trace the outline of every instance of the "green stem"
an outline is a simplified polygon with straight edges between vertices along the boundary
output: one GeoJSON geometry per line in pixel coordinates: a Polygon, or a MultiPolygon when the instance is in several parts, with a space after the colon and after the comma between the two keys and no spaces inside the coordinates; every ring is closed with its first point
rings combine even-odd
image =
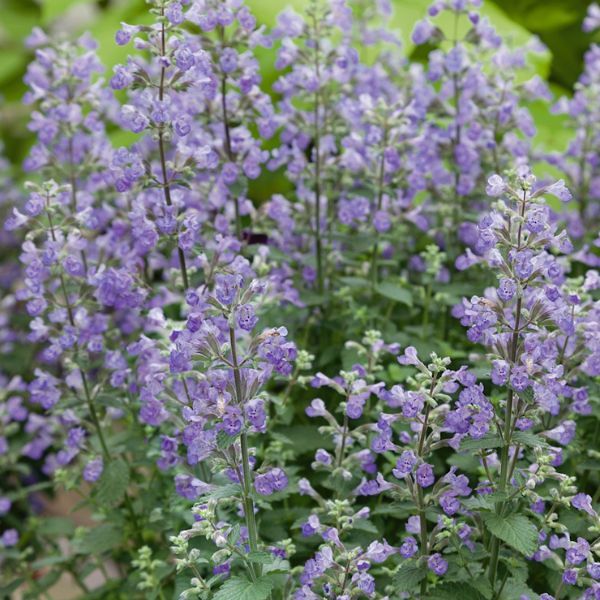
{"type": "MultiPolygon", "coordinates": [[[[254,509],[254,503],[252,497],[252,476],[250,468],[247,435],[244,430],[240,436],[240,440],[242,459],[242,470],[243,474],[242,489],[244,508],[244,514],[248,531],[250,550],[256,552],[258,549],[258,532],[254,509]]],[[[235,332],[234,328],[230,326],[229,331],[235,390],[238,404],[241,406],[244,400],[242,390],[242,385],[238,359],[235,332]]],[[[259,576],[261,569],[260,564],[255,564],[255,568],[259,576]]]]}
{"type": "Polygon", "coordinates": [[[431,284],[426,284],[424,292],[423,317],[422,322],[422,333],[424,340],[427,336],[427,330],[429,323],[429,311],[431,296],[431,284]]]}
{"type": "MultiPolygon", "coordinates": [[[[227,77],[224,73],[221,80],[221,100],[225,140],[225,150],[229,161],[234,163],[234,157],[231,144],[231,139],[229,122],[226,98],[226,87],[227,77]]],[[[240,241],[242,238],[242,234],[241,219],[238,196],[234,194],[235,225],[236,229],[236,236],[240,241]]]]}
{"type": "MultiPolygon", "coordinates": [[[[513,408],[514,394],[513,389],[509,387],[505,411],[499,484],[499,491],[504,492],[509,482],[510,454],[510,445],[513,428],[513,408]]],[[[517,357],[520,327],[522,306],[522,295],[518,296],[515,309],[515,322],[512,334],[509,352],[510,365],[516,365],[517,357]]],[[[492,536],[491,543],[491,550],[489,566],[489,579],[493,589],[495,584],[499,559],[500,541],[496,536],[492,536]]],[[[521,249],[522,224],[519,224],[517,236],[517,252],[521,249]]],[[[496,513],[499,515],[503,513],[506,502],[501,502],[496,505],[496,513]]],[[[520,216],[524,218],[526,203],[526,197],[525,192],[520,209],[520,216]]]]}
{"type": "Polygon", "coordinates": [[[343,461],[345,450],[348,432],[348,417],[345,410],[344,412],[344,416],[342,436],[341,442],[339,450],[338,463],[338,467],[341,467],[343,461]]]}
{"type": "MultiPolygon", "coordinates": [[[[382,206],[384,185],[385,169],[385,152],[387,145],[388,132],[387,123],[384,126],[384,133],[382,145],[378,179],[377,206],[377,211],[380,211],[382,206]]],[[[371,270],[371,275],[372,289],[377,285],[378,277],[378,267],[379,243],[379,232],[375,232],[375,241],[372,249],[371,270]]]]}
{"type": "MultiPolygon", "coordinates": [[[[321,191],[320,136],[319,124],[320,104],[320,87],[318,87],[315,93],[314,106],[314,144],[315,166],[315,238],[317,273],[317,287],[319,294],[323,293],[324,285],[322,251],[321,228],[321,211],[320,207],[321,191]]],[[[320,86],[320,67],[319,54],[320,50],[319,39],[319,29],[316,15],[313,15],[313,23],[315,31],[315,68],[317,79],[317,86],[320,86]]]]}
{"type": "MultiPolygon", "coordinates": [[[[420,525],[421,557],[425,557],[429,554],[426,512],[426,507],[423,490],[415,478],[415,484],[417,488],[417,500],[420,525]]],[[[430,411],[430,406],[428,402],[425,407],[424,419],[422,429],[420,433],[417,452],[419,459],[423,456],[425,440],[427,435],[429,413],[430,411]]],[[[421,580],[420,593],[423,599],[427,591],[427,578],[425,577],[421,580]]],[[[432,395],[436,379],[434,376],[431,383],[430,394],[432,395]]]]}
{"type": "MultiPolygon", "coordinates": [[[[164,144],[164,133],[163,128],[161,125],[158,130],[158,143],[161,167],[162,179],[162,185],[166,206],[172,206],[171,189],[167,173],[166,160],[166,154],[164,144]]],[[[185,255],[178,242],[177,245],[179,262],[185,290],[189,288],[189,283],[185,255]]],[[[159,88],[159,100],[162,101],[164,96],[164,84],[166,67],[162,66],[161,70],[159,88]]],[[[161,25],[161,53],[163,57],[166,51],[165,28],[164,22],[161,25]]],[[[164,16],[164,8],[161,8],[161,16],[164,16]]]]}

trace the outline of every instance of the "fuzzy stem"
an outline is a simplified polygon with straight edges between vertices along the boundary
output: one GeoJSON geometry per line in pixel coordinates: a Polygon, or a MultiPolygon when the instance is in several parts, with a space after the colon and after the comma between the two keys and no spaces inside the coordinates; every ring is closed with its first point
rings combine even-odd
{"type": "MultiPolygon", "coordinates": [[[[166,158],[164,139],[164,132],[162,124],[158,129],[158,143],[162,177],[162,185],[165,202],[168,207],[172,206],[171,189],[167,173],[166,158]]],[[[179,264],[183,280],[184,289],[189,289],[189,284],[185,255],[178,242],[177,244],[179,264]]],[[[159,101],[163,101],[164,93],[165,67],[161,65],[161,70],[159,88],[159,101]]],[[[161,53],[164,57],[166,51],[165,28],[164,22],[161,25],[161,53]]],[[[161,16],[164,16],[164,8],[161,8],[161,16]]]]}
{"type": "MultiPolygon", "coordinates": [[[[513,412],[514,390],[509,386],[505,411],[499,485],[499,491],[504,492],[509,482],[510,454],[510,444],[513,427],[513,412]]],[[[515,309],[515,323],[512,332],[509,354],[509,358],[511,366],[516,364],[520,329],[522,306],[522,295],[518,296],[515,309]]],[[[492,536],[489,569],[489,576],[490,584],[494,587],[496,579],[499,558],[500,540],[496,536],[492,536]]],[[[517,236],[517,251],[521,249],[522,224],[519,224],[517,236]]],[[[526,205],[526,196],[524,192],[520,208],[520,216],[524,218],[526,205]]],[[[496,512],[500,515],[504,510],[505,502],[501,502],[496,505],[496,512]]]]}
{"type": "MultiPolygon", "coordinates": [[[[224,145],[227,158],[230,162],[234,162],[234,155],[232,150],[230,128],[226,96],[227,86],[227,75],[223,72],[221,79],[221,104],[224,132],[224,145]]],[[[235,225],[236,229],[236,236],[240,241],[242,238],[242,234],[241,217],[238,197],[234,194],[235,225]]],[[[223,47],[225,44],[225,33],[224,28],[222,25],[219,29],[219,34],[223,47]]]]}
{"type": "MultiPolygon", "coordinates": [[[[426,512],[426,507],[423,490],[415,478],[415,484],[417,488],[417,500],[420,524],[421,557],[425,557],[429,554],[426,512]]],[[[425,441],[427,434],[430,406],[428,402],[425,407],[424,418],[422,428],[420,433],[417,451],[418,457],[422,458],[424,450],[425,441]]],[[[427,591],[427,579],[426,577],[421,580],[420,593],[423,599],[427,591]]],[[[430,395],[432,395],[436,380],[435,375],[432,379],[430,390],[430,395]]]]}
{"type": "Polygon", "coordinates": [[[320,138],[319,119],[321,101],[320,96],[320,66],[319,55],[320,51],[318,18],[313,14],[313,24],[315,32],[315,68],[317,80],[317,89],[314,96],[314,128],[315,126],[314,136],[315,184],[315,240],[317,272],[317,287],[319,294],[323,293],[324,285],[321,231],[321,212],[320,208],[321,190],[320,138]]]}
{"type": "MultiPolygon", "coordinates": [[[[242,490],[244,509],[244,514],[248,531],[250,550],[254,552],[258,551],[258,532],[254,509],[254,503],[252,497],[252,476],[250,468],[247,435],[244,430],[240,435],[240,440],[242,459],[242,467],[243,475],[242,490]]],[[[242,384],[237,353],[237,348],[234,328],[230,326],[229,330],[235,390],[238,404],[241,406],[243,402],[242,384]]],[[[255,568],[259,576],[261,569],[260,564],[255,564],[255,568]]]]}
{"type": "MultiPolygon", "coordinates": [[[[385,168],[385,151],[387,146],[388,130],[387,123],[384,124],[384,132],[379,170],[378,181],[377,204],[377,211],[380,211],[382,206],[384,186],[385,168]]],[[[371,280],[373,289],[377,285],[378,277],[378,267],[379,243],[379,232],[376,231],[374,244],[372,249],[371,272],[371,280]]]]}

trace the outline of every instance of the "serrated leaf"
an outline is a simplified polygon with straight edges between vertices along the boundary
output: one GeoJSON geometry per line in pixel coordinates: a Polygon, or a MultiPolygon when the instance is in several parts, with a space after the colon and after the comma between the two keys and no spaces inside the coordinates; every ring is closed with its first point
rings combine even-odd
{"type": "Polygon", "coordinates": [[[515,431],[512,436],[512,442],[517,443],[524,446],[533,447],[538,447],[547,448],[549,445],[543,438],[530,432],[524,431],[515,431]]]}
{"type": "Polygon", "coordinates": [[[36,529],[39,534],[52,537],[59,536],[68,536],[72,534],[75,528],[75,526],[72,520],[65,517],[46,517],[36,529]]]}
{"type": "Polygon", "coordinates": [[[11,593],[15,591],[25,580],[21,577],[20,577],[5,585],[0,586],[0,597],[4,597],[11,598],[11,593]]]}
{"type": "Polygon", "coordinates": [[[270,564],[274,562],[275,558],[270,552],[260,551],[252,551],[254,552],[249,552],[246,556],[247,559],[254,563],[265,564],[270,564]]]}
{"type": "Polygon", "coordinates": [[[113,506],[119,503],[124,496],[129,482],[129,468],[123,459],[114,459],[105,468],[99,480],[95,495],[96,501],[103,506],[113,506]]]}
{"type": "Polygon", "coordinates": [[[415,562],[407,561],[401,565],[399,569],[394,576],[394,588],[396,592],[408,592],[415,588],[427,575],[427,568],[424,566],[418,566],[415,562]]]}
{"type": "Polygon", "coordinates": [[[500,600],[511,600],[525,596],[532,600],[538,600],[540,596],[536,593],[523,582],[511,577],[507,580],[499,599],[500,600]]]}
{"type": "Polygon", "coordinates": [[[483,515],[485,524],[489,531],[495,536],[519,552],[527,556],[533,555],[537,548],[538,533],[534,524],[522,515],[514,514],[503,517],[494,513],[483,515]]]}
{"type": "Polygon", "coordinates": [[[123,529],[114,524],[106,523],[86,532],[82,539],[77,542],[77,551],[82,554],[100,554],[109,551],[121,543],[123,535],[123,529]]]}
{"type": "Polygon", "coordinates": [[[213,600],[265,600],[269,595],[273,586],[272,580],[268,578],[262,577],[253,582],[249,580],[238,577],[233,577],[225,581],[213,597],[213,600]]]}
{"type": "Polygon", "coordinates": [[[428,596],[429,600],[485,600],[485,596],[469,584],[465,582],[450,582],[434,588],[428,596]]]}
{"type": "Polygon", "coordinates": [[[507,495],[496,491],[496,493],[486,494],[482,494],[465,499],[460,502],[469,510],[491,510],[495,508],[496,503],[501,502],[506,499],[507,495]]]}
{"type": "Polygon", "coordinates": [[[229,497],[234,497],[240,495],[241,491],[241,486],[238,484],[229,484],[218,487],[209,493],[202,496],[202,499],[207,500],[211,499],[213,500],[217,500],[229,497]]]}
{"type": "Polygon", "coordinates": [[[265,575],[269,574],[275,576],[282,573],[289,574],[291,569],[289,561],[276,557],[274,562],[263,566],[263,574],[265,575]]]}
{"type": "Polygon", "coordinates": [[[67,561],[68,557],[60,555],[58,556],[52,556],[41,559],[35,561],[30,564],[31,568],[36,569],[42,569],[46,567],[57,565],[67,561]]]}
{"type": "Polygon", "coordinates": [[[412,306],[412,294],[408,289],[396,284],[389,282],[383,282],[375,286],[375,290],[378,294],[390,299],[408,306],[412,306]]]}
{"type": "Polygon", "coordinates": [[[498,434],[485,434],[482,438],[476,439],[470,438],[466,438],[461,441],[460,448],[461,451],[471,451],[485,449],[498,448],[503,446],[503,442],[498,434]]]}
{"type": "Polygon", "coordinates": [[[228,434],[222,430],[218,430],[216,438],[217,447],[222,450],[226,449],[233,445],[238,438],[238,436],[232,436],[228,434]]]}

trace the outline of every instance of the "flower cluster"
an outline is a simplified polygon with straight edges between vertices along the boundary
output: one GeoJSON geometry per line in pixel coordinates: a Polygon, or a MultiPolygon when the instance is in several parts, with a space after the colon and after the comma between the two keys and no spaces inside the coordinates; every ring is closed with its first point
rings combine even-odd
{"type": "MultiPolygon", "coordinates": [[[[547,109],[552,95],[532,67],[530,55],[545,51],[535,39],[520,48],[501,38],[475,0],[436,0],[412,31],[413,59],[386,25],[392,11],[387,1],[310,0],[302,14],[285,8],[270,31],[241,0],[150,0],[146,24],[122,23],[114,38],[124,57],[106,81],[90,35],[68,42],[35,30],[26,42],[36,55],[25,76],[35,142],[23,166],[28,181],[0,176],[0,209],[8,208],[1,244],[13,261],[2,266],[0,412],[0,597],[22,589],[29,598],[46,597],[61,575],[70,577],[84,598],[124,596],[213,600],[424,599],[547,600],[600,598],[599,436],[600,314],[598,260],[597,143],[598,47],[591,46],[574,97],[556,102],[553,111],[567,113],[573,138],[567,149],[539,147],[534,115],[547,109]],[[556,179],[536,179],[551,164],[556,179]]],[[[600,21],[593,5],[583,27],[592,31],[600,21]]]]}

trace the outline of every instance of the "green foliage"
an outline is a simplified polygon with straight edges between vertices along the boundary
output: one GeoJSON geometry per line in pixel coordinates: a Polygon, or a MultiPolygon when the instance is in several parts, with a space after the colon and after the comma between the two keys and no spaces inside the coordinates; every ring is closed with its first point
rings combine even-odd
{"type": "MultiPolygon", "coordinates": [[[[63,32],[71,38],[87,30],[99,42],[99,56],[108,68],[107,77],[114,64],[124,61],[131,48],[117,46],[114,42],[114,35],[120,21],[146,23],[149,18],[144,0],[129,0],[125,2],[88,0],[2,0],[3,19],[0,25],[0,49],[3,59],[0,65],[0,133],[14,166],[19,165],[31,143],[31,135],[24,126],[28,116],[28,109],[20,104],[20,100],[25,90],[22,81],[26,66],[32,53],[24,47],[23,40],[36,25],[51,31],[63,32]]],[[[501,35],[516,45],[524,44],[530,39],[532,33],[537,34],[549,48],[548,52],[530,56],[534,65],[534,72],[549,80],[558,92],[564,93],[573,85],[582,68],[582,55],[589,42],[589,37],[581,33],[579,28],[590,0],[493,0],[484,4],[483,13],[491,19],[501,35]]],[[[399,31],[409,53],[414,49],[410,37],[414,23],[422,18],[430,4],[430,0],[394,0],[394,12],[390,25],[399,31]]],[[[564,146],[566,140],[560,117],[549,114],[547,108],[540,105],[532,108],[540,142],[548,141],[555,148],[564,146]]],[[[283,5],[272,0],[251,0],[247,3],[262,24],[273,26],[283,5]]],[[[272,174],[254,184],[252,190],[254,195],[263,198],[276,191],[277,181],[272,174]]],[[[261,50],[260,57],[265,82],[273,81],[275,75],[269,50],[261,50]]],[[[132,142],[132,133],[114,130],[111,135],[115,147],[132,142]]],[[[286,3],[299,11],[306,7],[305,0],[292,0],[286,3]]],[[[453,23],[441,23],[446,27],[451,27],[453,23]]]]}
{"type": "Polygon", "coordinates": [[[432,590],[429,596],[430,600],[486,600],[490,596],[486,596],[466,582],[461,582],[459,583],[454,582],[441,585],[432,590]]]}
{"type": "Polygon", "coordinates": [[[273,584],[271,579],[267,577],[262,577],[253,582],[249,580],[238,577],[232,577],[222,585],[214,596],[212,600],[263,600],[269,597],[273,584]]]}
{"type": "Polygon", "coordinates": [[[492,513],[485,515],[484,520],[486,527],[491,533],[504,542],[526,556],[533,554],[537,548],[537,543],[538,533],[535,525],[524,516],[517,514],[511,514],[507,516],[502,516],[492,513]]]}
{"type": "Polygon", "coordinates": [[[79,553],[84,554],[91,554],[98,555],[108,551],[117,546],[121,543],[123,535],[123,529],[112,523],[105,523],[87,531],[78,541],[76,548],[79,553]]]}
{"type": "Polygon", "coordinates": [[[394,587],[396,592],[407,592],[413,590],[427,575],[427,567],[423,565],[419,565],[413,561],[408,560],[402,564],[394,577],[394,587]]]}
{"type": "Polygon", "coordinates": [[[412,295],[409,289],[401,286],[392,282],[386,281],[376,286],[375,289],[378,294],[395,301],[408,306],[412,306],[412,295]]]}
{"type": "Polygon", "coordinates": [[[96,501],[101,505],[112,506],[118,504],[124,497],[129,481],[129,468],[123,459],[117,459],[111,461],[105,468],[99,480],[95,496],[96,501]]]}

